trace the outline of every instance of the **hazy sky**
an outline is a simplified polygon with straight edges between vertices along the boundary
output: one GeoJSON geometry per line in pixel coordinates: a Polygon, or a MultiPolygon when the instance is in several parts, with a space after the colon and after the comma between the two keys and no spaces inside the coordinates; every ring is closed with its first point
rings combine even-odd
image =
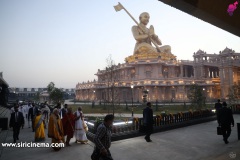
{"type": "Polygon", "coordinates": [[[4,79],[8,82],[11,87],[45,87],[51,81],[55,82],[57,87],[72,88],[79,82],[93,80],[98,69],[103,69],[106,65],[106,58],[111,54],[116,63],[123,63],[125,58],[133,53],[135,41],[130,30],[134,23],[124,11],[116,12],[113,7],[120,1],[137,20],[141,12],[145,11],[150,13],[150,24],[154,25],[155,32],[162,41],[164,45],[171,45],[172,49],[172,53],[176,55],[178,59],[187,59],[192,60],[193,53],[200,49],[210,53],[218,53],[227,46],[240,53],[240,38],[234,35],[164,4],[156,0],[1,0],[0,3],[0,72],[3,71],[4,79]]]}

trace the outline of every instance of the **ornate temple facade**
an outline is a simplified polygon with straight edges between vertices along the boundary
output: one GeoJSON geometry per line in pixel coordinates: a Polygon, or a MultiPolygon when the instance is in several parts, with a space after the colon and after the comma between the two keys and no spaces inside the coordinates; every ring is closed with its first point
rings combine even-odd
{"type": "Polygon", "coordinates": [[[112,96],[109,97],[109,92],[116,92],[119,102],[124,102],[133,100],[135,102],[142,102],[143,97],[146,97],[148,101],[154,101],[165,102],[163,101],[187,102],[188,100],[187,96],[190,85],[197,84],[202,87],[204,93],[208,101],[215,100],[221,98],[227,98],[229,87],[235,84],[240,84],[240,54],[229,48],[225,48],[224,50],[219,52],[219,54],[209,54],[201,50],[200,50],[193,54],[193,61],[183,60],[176,60],[175,56],[171,54],[135,54],[126,58],[126,63],[112,66],[112,70],[99,70],[96,74],[97,80],[89,82],[78,83],[76,86],[76,99],[83,101],[102,101],[111,100],[112,96]]]}
{"type": "MultiPolygon", "coordinates": [[[[142,12],[139,17],[139,23],[134,20],[137,25],[132,26],[132,33],[133,37],[136,41],[133,54],[125,59],[125,64],[112,65],[104,70],[100,70],[96,73],[97,79],[91,82],[83,83],[78,83],[76,86],[76,99],[83,101],[98,101],[121,102],[133,101],[135,102],[152,101],[165,102],[163,101],[187,102],[189,90],[192,85],[196,84],[202,88],[206,100],[209,101],[221,98],[223,99],[227,98],[229,88],[234,84],[239,84],[240,74],[240,53],[236,53],[233,49],[226,48],[218,54],[209,54],[201,50],[200,50],[193,54],[193,61],[181,60],[177,60],[176,56],[171,53],[171,46],[167,45],[162,45],[162,42],[156,34],[152,25],[148,26],[150,15],[146,12],[142,12]]],[[[124,8],[120,3],[113,7],[118,11],[124,8]]]]}

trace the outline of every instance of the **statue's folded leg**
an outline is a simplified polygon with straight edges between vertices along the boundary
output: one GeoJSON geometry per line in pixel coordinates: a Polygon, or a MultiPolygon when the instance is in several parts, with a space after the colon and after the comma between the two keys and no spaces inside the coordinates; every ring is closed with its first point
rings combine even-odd
{"type": "Polygon", "coordinates": [[[161,52],[170,53],[171,53],[171,47],[172,46],[167,45],[159,47],[161,52]]]}
{"type": "Polygon", "coordinates": [[[147,54],[156,53],[157,52],[156,48],[155,48],[149,44],[147,43],[141,43],[136,46],[134,54],[138,54],[147,53],[147,54]]]}

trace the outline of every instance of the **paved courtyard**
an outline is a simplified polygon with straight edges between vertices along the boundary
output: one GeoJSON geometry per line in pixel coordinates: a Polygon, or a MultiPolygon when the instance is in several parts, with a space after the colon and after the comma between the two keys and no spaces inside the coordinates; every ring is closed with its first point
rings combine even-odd
{"type": "MultiPolygon", "coordinates": [[[[142,136],[130,139],[118,141],[112,143],[111,150],[114,160],[216,160],[240,160],[240,141],[237,140],[237,125],[232,130],[232,134],[229,140],[230,143],[226,145],[223,141],[221,136],[216,136],[216,130],[217,122],[215,121],[210,122],[164,132],[157,133],[152,135],[153,143],[146,143],[142,136]],[[229,154],[234,156],[235,154],[237,158],[230,158],[229,154]]],[[[0,160],[11,160],[15,159],[20,160],[27,160],[31,159],[38,160],[48,159],[55,160],[60,159],[85,160],[89,160],[93,149],[93,143],[89,141],[89,144],[83,145],[74,143],[75,138],[71,140],[72,146],[64,148],[58,152],[54,152],[52,148],[3,148],[0,160]]],[[[20,140],[24,142],[30,142],[33,140],[34,134],[29,128],[21,129],[20,140]]],[[[12,142],[12,130],[1,132],[2,136],[6,134],[6,142],[12,142]]],[[[240,124],[240,115],[235,115],[235,122],[240,124]]],[[[45,142],[51,142],[48,137],[45,142]]]]}

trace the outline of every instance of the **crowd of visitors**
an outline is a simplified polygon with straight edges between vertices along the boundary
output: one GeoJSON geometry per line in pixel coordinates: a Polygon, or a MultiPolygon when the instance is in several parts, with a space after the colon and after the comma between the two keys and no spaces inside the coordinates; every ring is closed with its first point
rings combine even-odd
{"type": "MultiPolygon", "coordinates": [[[[52,143],[65,143],[65,146],[71,146],[70,140],[75,137],[75,143],[87,144],[88,140],[86,135],[88,128],[85,122],[82,108],[78,107],[74,113],[73,109],[66,104],[62,108],[60,102],[53,108],[49,106],[47,102],[39,104],[31,103],[30,102],[27,104],[15,104],[13,108],[11,108],[10,128],[13,127],[13,142],[16,143],[19,138],[19,134],[21,129],[26,123],[28,128],[31,128],[32,132],[35,132],[34,137],[34,142],[43,142],[46,138],[46,132],[48,137],[52,139],[52,143]]],[[[95,136],[93,140],[95,145],[91,158],[93,160],[105,159],[106,160],[111,160],[113,159],[110,152],[111,140],[111,130],[113,123],[114,119],[114,115],[106,115],[104,119],[103,123],[98,126],[95,136]]],[[[217,127],[221,128],[221,133],[223,136],[223,141],[227,144],[229,143],[228,139],[231,133],[231,126],[234,127],[234,120],[233,115],[231,109],[227,107],[227,103],[225,101],[221,102],[219,99],[215,105],[216,113],[219,126],[217,127]]],[[[143,111],[143,126],[145,134],[145,140],[148,142],[152,142],[150,136],[153,132],[153,126],[154,122],[152,106],[150,102],[147,102],[146,107],[143,111]]],[[[53,147],[54,151],[58,151],[62,148],[58,147],[53,147]]]]}

